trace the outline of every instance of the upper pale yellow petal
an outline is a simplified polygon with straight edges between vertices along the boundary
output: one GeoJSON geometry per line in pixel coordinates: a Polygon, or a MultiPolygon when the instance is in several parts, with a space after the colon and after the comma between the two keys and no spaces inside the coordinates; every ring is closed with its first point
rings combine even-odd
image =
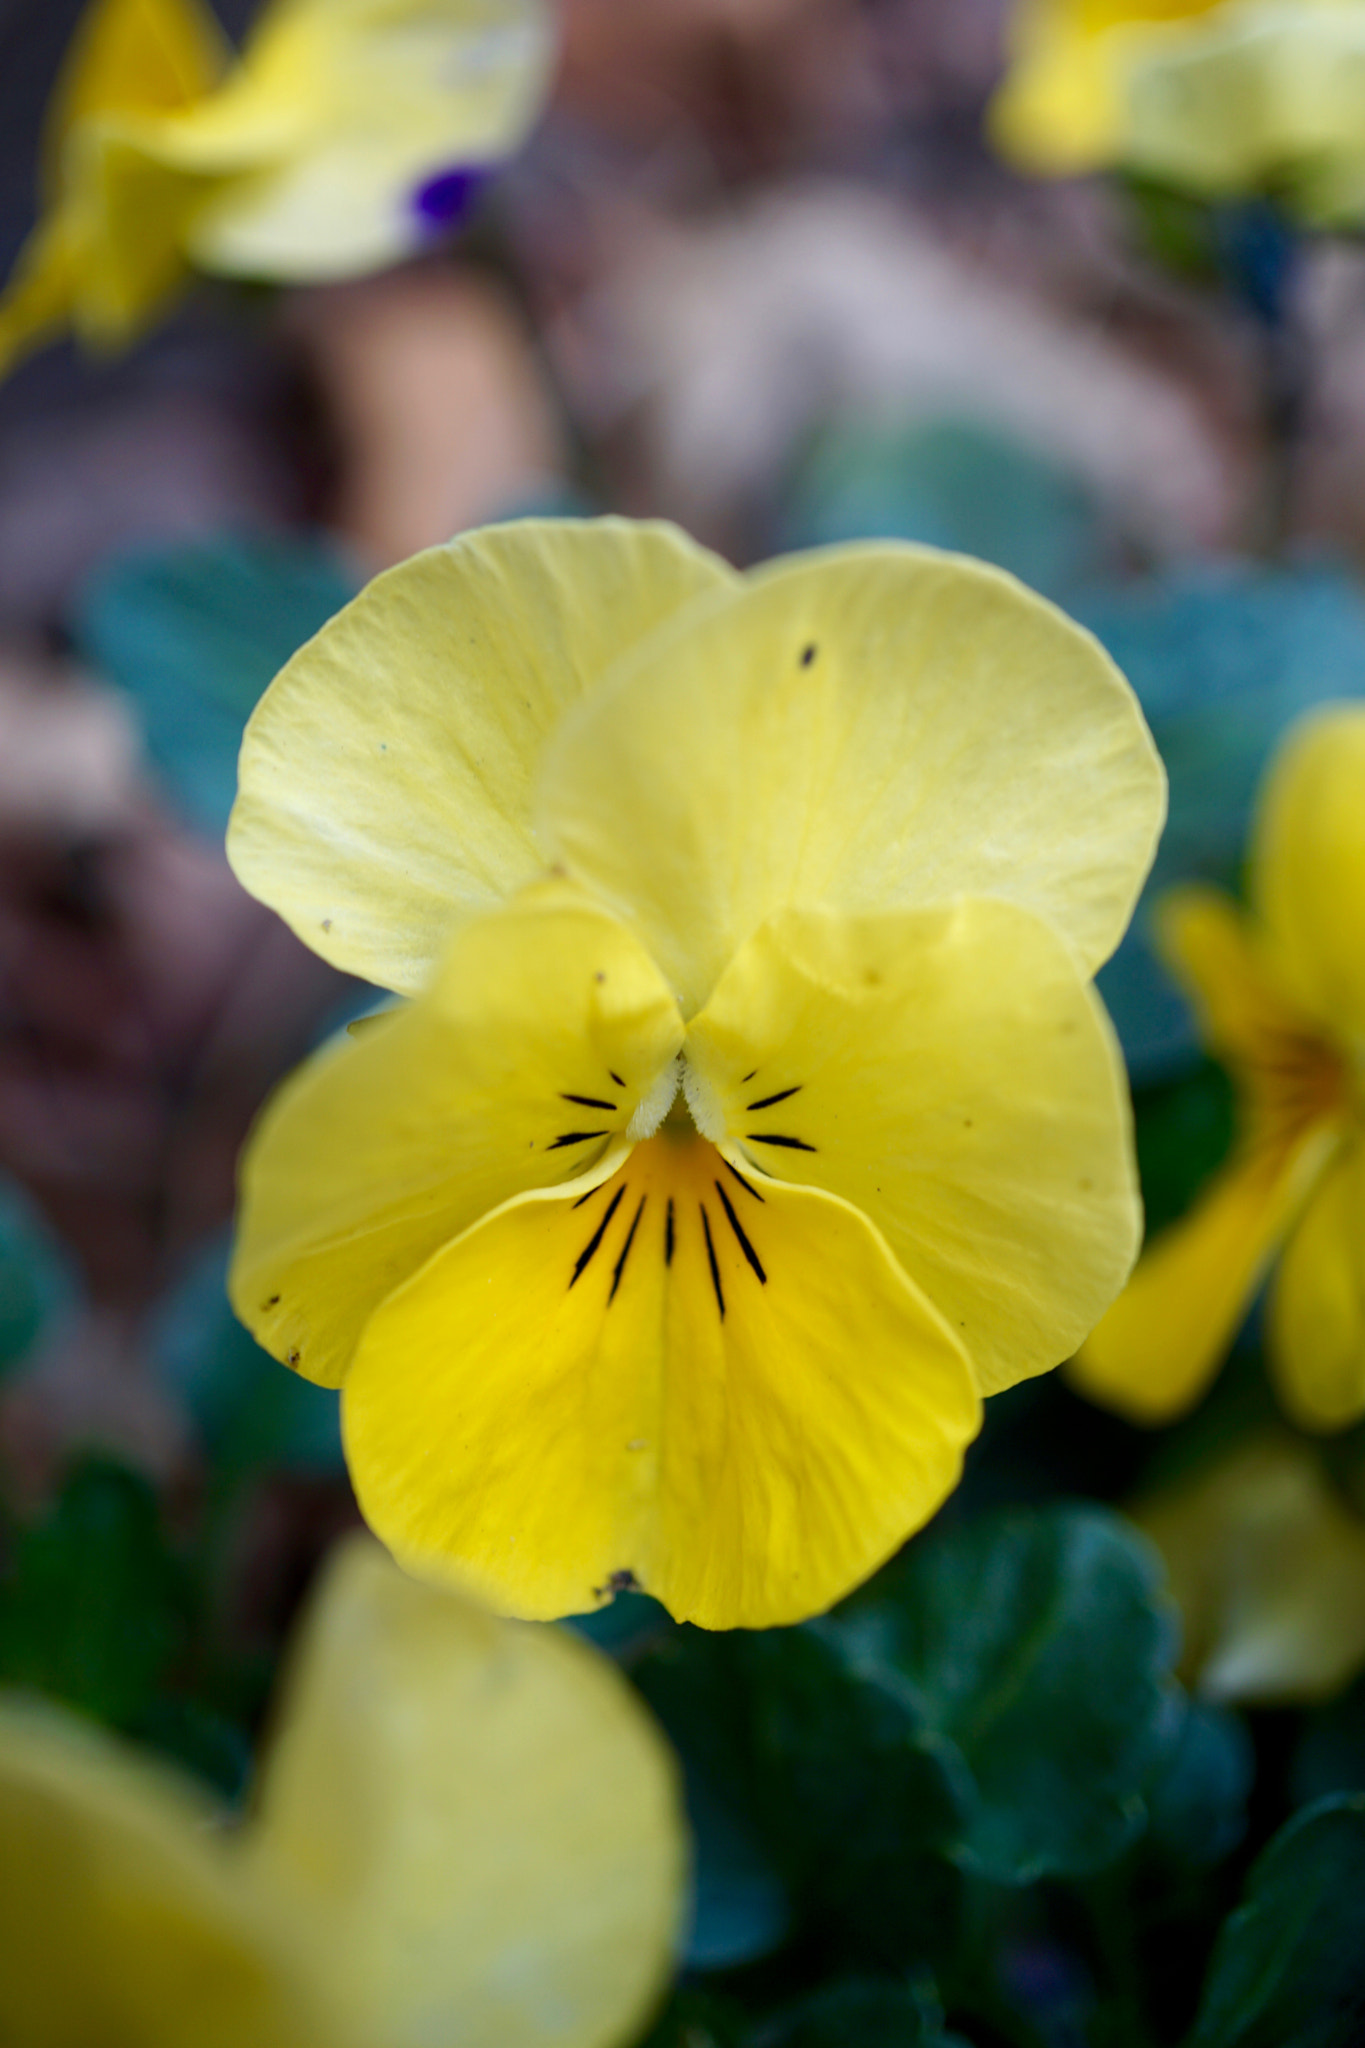
{"type": "Polygon", "coordinates": [[[1343,1429],[1365,1415],[1365,1157],[1358,1142],[1345,1146],[1309,1202],[1287,1246],[1272,1289],[1267,1336],[1270,1361],[1282,1404],[1294,1420],[1310,1430],[1343,1429]]]}
{"type": "Polygon", "coordinates": [[[304,1985],[294,1912],[284,1903],[254,1896],[227,1859],[214,1808],[188,1783],[54,1709],[10,1702],[0,1706],[0,1962],[3,2039],[19,2048],[95,2048],[95,2044],[136,2044],[136,2048],[184,2048],[188,2027],[197,2048],[337,2048],[342,2037],[304,1985]]]}
{"type": "Polygon", "coordinates": [[[548,753],[537,807],[546,843],[635,925],[691,1015],[702,1007],[729,959],[768,916],[790,905],[853,914],[991,895],[1021,905],[1060,932],[1087,973],[1118,943],[1149,865],[1164,813],[1164,774],[1133,694],[1095,639],[1004,574],[980,564],[907,545],[869,542],[781,560],[696,605],[624,658],[615,674],[565,725],[548,753]]]}
{"type": "Polygon", "coordinates": [[[1264,1704],[1317,1699],[1340,1688],[1365,1661],[1365,1525],[1341,1502],[1311,1451],[1285,1433],[1275,1433],[1237,1444],[1215,1462],[1130,1510],[1163,1552],[1184,1623],[1183,1671],[1200,1692],[1223,1700],[1264,1704]]]}
{"type": "Polygon", "coordinates": [[[61,184],[63,151],[94,119],[161,113],[181,109],[212,90],[228,67],[231,50],[212,10],[200,0],[93,0],[76,28],[47,112],[47,140],[49,178],[61,184]]]}
{"type": "Polygon", "coordinates": [[[294,1659],[285,1716],[273,1746],[243,1850],[258,1892],[314,1919],[316,1964],[361,2040],[389,2048],[601,2048],[636,2037],[663,1982],[678,1931],[685,1855],[676,1767],[642,1707],[610,1663],[565,1632],[500,1622],[454,1596],[409,1580],[368,1539],[354,1538],[335,1557],[294,1659]]]}
{"type": "Polygon", "coordinates": [[[378,1309],[367,1328],[343,1392],[343,1427],[356,1493],[369,1522],[408,1567],[465,1585],[504,1610],[543,1618],[593,1607],[622,1585],[640,1584],[679,1617],[712,1627],[781,1625],[827,1609],[927,1519],[954,1484],[981,1411],[968,1364],[947,1325],[903,1273],[877,1232],[857,1210],[823,1191],[733,1173],[710,1144],[669,1123],[584,1202],[542,1192],[509,1204],[438,1256],[378,1309]]]}
{"type": "Polygon", "coordinates": [[[206,270],[310,280],[354,275],[397,260],[420,245],[430,232],[414,202],[417,189],[438,170],[491,165],[515,149],[544,97],[554,53],[553,19],[541,0],[279,0],[265,11],[227,87],[166,127],[159,144],[168,162],[218,179],[194,214],[185,239],[192,259],[206,270]]]}
{"type": "Polygon", "coordinates": [[[245,1152],[230,1291],[237,1313],[265,1347],[316,1382],[339,1385],[365,1321],[379,1301],[484,1213],[525,1189],[563,1183],[602,1164],[651,1090],[669,1078],[682,1036],[681,1019],[655,967],[623,928],[561,884],[534,888],[507,909],[472,921],[457,937],[430,988],[412,1004],[345,1037],[301,1068],[268,1107],[245,1152]]]}
{"type": "Polygon", "coordinates": [[[1231,1344],[1270,1263],[1325,1168],[1338,1141],[1334,1129],[1324,1126],[1297,1133],[1282,1143],[1259,1143],[1241,1152],[1203,1191],[1188,1214],[1157,1237],[1144,1253],[1129,1285],[1089,1338],[1070,1370],[1083,1393],[1141,1424],[1166,1424],[1202,1396],[1231,1344]]]}
{"type": "Polygon", "coordinates": [[[566,710],[590,692],[612,658],[700,592],[728,583],[733,572],[670,525],[604,521],[529,520],[482,530],[420,555],[376,580],[292,660],[268,691],[247,728],[228,847],[234,868],[247,888],[275,908],[310,946],[341,967],[406,993],[422,987],[461,917],[500,902],[544,871],[548,861],[532,830],[531,788],[546,739],[566,710]]]}
{"type": "Polygon", "coordinates": [[[1274,759],[1261,795],[1251,849],[1250,894],[1291,994],[1333,1035],[1346,1042],[1365,1032],[1365,704],[1338,704],[1312,712],[1294,728],[1274,759]]]}
{"type": "Polygon", "coordinates": [[[1271,1059],[1279,1064],[1285,1042],[1298,1040],[1313,1029],[1310,1018],[1292,1003],[1280,983],[1263,938],[1239,905],[1223,891],[1194,883],[1172,889],[1161,897],[1153,923],[1161,954],[1195,1005],[1202,1044],[1230,1067],[1244,1074],[1271,1059]]]}
{"type": "Polygon", "coordinates": [[[708,1128],[777,1176],[826,1188],[862,1208],[881,1229],[906,1270],[957,1333],[986,1395],[1068,1357],[1117,1294],[1136,1256],[1142,1225],[1123,1064],[1102,1007],[1056,933],[1010,904],[967,899],[952,908],[849,919],[789,912],[769,922],[737,955],[688,1035],[687,1053],[708,1128]]]}

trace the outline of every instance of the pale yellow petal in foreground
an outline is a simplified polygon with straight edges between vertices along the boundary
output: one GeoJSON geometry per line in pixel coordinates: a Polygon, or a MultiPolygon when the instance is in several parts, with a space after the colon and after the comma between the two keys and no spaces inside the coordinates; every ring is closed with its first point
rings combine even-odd
{"type": "Polygon", "coordinates": [[[689,1029],[687,1049],[711,1129],[780,1178],[824,1187],[865,1211],[966,1349],[983,1395],[1065,1359],[1109,1306],[1130,1271],[1142,1234],[1123,1062],[1102,1007],[1057,934],[1010,904],[967,900],[947,909],[848,919],[789,911],[764,927],[729,966],[703,1014],[689,1029]]]}
{"type": "Polygon", "coordinates": [[[456,1598],[409,1581],[371,1541],[354,1538],[334,1561],[292,1667],[288,1716],[274,1743],[245,1848],[250,1877],[288,1911],[313,1915],[318,1964],[359,2040],[394,2048],[599,2048],[636,2038],[663,1983],[678,1932],[685,1862],[677,1772],[661,1738],[614,1667],[566,1632],[502,1623],[456,1598]]]}
{"type": "Polygon", "coordinates": [[[1343,1150],[1311,1198],[1285,1250],[1271,1291],[1267,1349],[1280,1400],[1291,1418],[1307,1429],[1332,1430],[1349,1426],[1365,1414],[1365,1162],[1358,1141],[1343,1150]]]}
{"type": "Polygon", "coordinates": [[[1184,1623],[1183,1675],[1207,1696],[1233,1702],[1276,1704],[1317,1699],[1339,1689],[1365,1661],[1365,1524],[1340,1501],[1310,1450],[1286,1434],[1272,1434],[1238,1445],[1213,1464],[1130,1510],[1163,1552],[1184,1623]]]}
{"type": "Polygon", "coordinates": [[[338,966],[405,993],[423,987],[456,924],[473,910],[489,908],[544,872],[547,858],[532,832],[531,789],[546,738],[565,712],[592,689],[611,658],[701,592],[732,580],[732,571],[669,525],[608,519],[593,521],[528,520],[482,530],[420,555],[377,579],[292,660],[268,690],[247,729],[227,850],[246,888],[278,911],[308,945],[338,966]]]}
{"type": "Polygon", "coordinates": [[[563,884],[535,887],[503,911],[474,920],[457,937],[430,988],[410,1006],[378,1019],[319,1053],[288,1080],[264,1113],[245,1151],[230,1292],[236,1312],[271,1353],[320,1384],[339,1385],[365,1322],[379,1301],[482,1215],[527,1188],[558,1185],[597,1167],[613,1145],[619,1150],[639,1103],[670,1074],[682,1037],[681,1019],[655,967],[623,928],[563,884]]]}
{"type": "Polygon", "coordinates": [[[826,1193],[733,1173],[710,1144],[670,1124],[586,1200],[528,1195],[476,1227],[379,1308],[367,1328],[343,1392],[343,1425],[351,1473],[366,1520],[409,1568],[464,1584],[503,1610],[543,1618],[593,1608],[620,1585],[640,1584],[678,1616],[711,1628],[782,1625],[827,1609],[926,1521],[958,1479],[963,1450],[980,1423],[970,1367],[952,1335],[860,1213],[826,1193]]]}
{"type": "Polygon", "coordinates": [[[0,1706],[0,1964],[3,2039],[22,2048],[92,2048],[133,2043],[140,2048],[220,2048],[336,2048],[341,2037],[312,2001],[292,1939],[293,1915],[251,1894],[228,1860],[215,1809],[190,1783],[55,1709],[11,1703],[0,1706]]]}
{"type": "Polygon", "coordinates": [[[1085,1395],[1143,1425],[1164,1425],[1197,1402],[1216,1373],[1276,1252],[1326,1167],[1339,1138],[1331,1127],[1319,1127],[1285,1145],[1261,1144],[1242,1151],[1209,1183],[1186,1215],[1159,1235],[1144,1254],[1127,1288],[1084,1345],[1069,1371],[1085,1395]]]}
{"type": "Polygon", "coordinates": [[[1281,746],[1262,789],[1251,849],[1251,896],[1292,994],[1339,1037],[1365,1032],[1365,949],[1359,938],[1365,920],[1365,704],[1324,706],[1304,719],[1281,746]]]}
{"type": "Polygon", "coordinates": [[[1164,814],[1165,776],[1132,692],[1095,639],[999,570],[907,544],[866,543],[781,560],[694,607],[636,650],[568,723],[549,753],[537,808],[547,843],[634,922],[691,1016],[704,1004],[726,963],[765,918],[788,906],[852,913],[943,904],[963,895],[995,896],[1030,910],[1062,934],[1087,972],[1117,945],[1149,865],[1164,814]]]}

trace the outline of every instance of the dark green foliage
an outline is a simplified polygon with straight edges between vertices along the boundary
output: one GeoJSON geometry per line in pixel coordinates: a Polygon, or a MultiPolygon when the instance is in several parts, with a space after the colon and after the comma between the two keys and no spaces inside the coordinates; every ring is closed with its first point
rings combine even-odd
{"type": "Polygon", "coordinates": [[[1198,2020],[1188,2048],[1358,2048],[1365,2035],[1365,1940],[1362,1936],[1362,1904],[1365,1900],[1365,1796],[1349,1796],[1325,1800],[1291,1821],[1266,1848],[1250,1874],[1244,1903],[1225,1925],[1216,1944],[1198,2020]]]}

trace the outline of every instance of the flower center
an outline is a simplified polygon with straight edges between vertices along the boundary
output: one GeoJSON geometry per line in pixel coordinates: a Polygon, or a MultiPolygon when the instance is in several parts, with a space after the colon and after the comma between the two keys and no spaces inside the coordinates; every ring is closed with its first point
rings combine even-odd
{"type": "Polygon", "coordinates": [[[768,1268],[760,1250],[764,1196],[756,1181],[732,1166],[708,1140],[700,1136],[680,1101],[664,1120],[657,1135],[639,1144],[617,1173],[574,1205],[583,1212],[584,1240],[566,1280],[570,1290],[595,1278],[606,1288],[604,1307],[616,1301],[628,1268],[638,1259],[660,1259],[671,1279],[708,1291],[723,1322],[737,1284],[768,1285],[768,1268]]]}

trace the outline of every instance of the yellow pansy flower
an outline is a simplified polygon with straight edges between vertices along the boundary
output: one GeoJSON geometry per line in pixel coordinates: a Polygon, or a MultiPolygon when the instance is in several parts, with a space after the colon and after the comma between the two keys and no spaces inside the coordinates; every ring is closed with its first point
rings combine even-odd
{"type": "Polygon", "coordinates": [[[524,137],[545,89],[553,42],[544,0],[268,0],[239,59],[234,58],[205,0],[93,0],[77,31],[49,110],[40,217],[0,301],[0,372],[66,327],[94,348],[121,348],[149,325],[191,266],[207,272],[269,280],[314,282],[349,277],[391,264],[419,250],[457,206],[473,174],[510,153],[524,137]]]}
{"type": "Polygon", "coordinates": [[[991,132],[1001,151],[1029,171],[1061,175],[1120,165],[1214,198],[1273,191],[1317,224],[1345,223],[1365,213],[1365,7],[1360,0],[1020,0],[1012,21],[1010,70],[991,108],[991,132]]]}
{"type": "Polygon", "coordinates": [[[1158,929],[1164,952],[1195,1005],[1207,1047],[1230,1069],[1240,1093],[1241,1135],[1231,1159],[1182,1218],[1147,1250],[1127,1290],[1093,1334],[1073,1368],[1085,1392],[1143,1422],[1164,1422],[1196,1402],[1209,1383],[1273,1260],[1280,1257],[1269,1300],[1266,1347],[1282,1401],[1296,1422],[1313,1429],[1339,1428],[1365,1414],[1365,1151],[1360,1062],[1365,1042],[1365,706],[1340,704],[1309,715],[1284,742],[1263,786],[1252,842],[1248,910],[1212,888],[1192,887],[1172,892],[1161,905],[1158,929]]]}
{"type": "Polygon", "coordinates": [[[540,1618],[584,1609],[633,1584],[704,1626],[781,1624],[825,1608],[920,1527],[955,1483],[983,1397],[1066,1357],[1119,1289],[1140,1231],[1122,1063],[1089,977],[1123,932],[1161,825],[1164,776],[1132,694],[1093,638],[999,571],[920,548],[867,544],[792,558],[741,577],[666,524],[525,521],[468,535],[381,576],[287,666],[248,726],[228,852],[244,883],[335,964],[414,998],[309,1063],[268,1108],[246,1153],[231,1289],[237,1312],[274,1354],[318,1382],[340,1387],[348,1458],[365,1517],[405,1564],[453,1576],[503,1609],[540,1618]]]}
{"type": "Polygon", "coordinates": [[[404,1577],[368,1538],[350,1539],[333,1561],[295,1657],[285,1704],[246,1825],[230,1829],[207,1796],[178,1773],[56,1709],[16,1695],[0,1700],[0,1977],[8,2048],[182,2048],[439,2048],[601,2048],[636,2037],[662,1987],[677,1932],[685,1853],[674,1764],[643,1710],[610,1664],[568,1634],[504,1622],[404,1577]]]}

